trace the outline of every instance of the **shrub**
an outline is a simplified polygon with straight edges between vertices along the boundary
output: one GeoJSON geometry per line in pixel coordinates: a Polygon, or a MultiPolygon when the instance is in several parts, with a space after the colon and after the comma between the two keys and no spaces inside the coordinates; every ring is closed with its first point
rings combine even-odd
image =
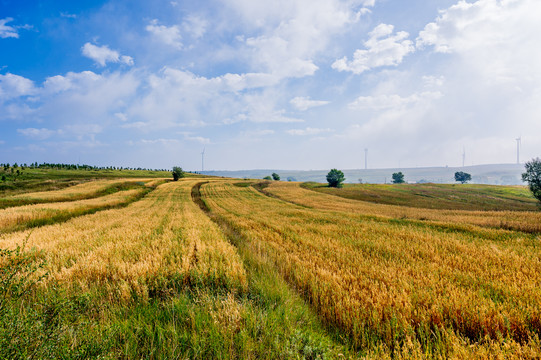
{"type": "Polygon", "coordinates": [[[345,179],[343,172],[339,170],[335,169],[331,169],[329,173],[327,174],[326,178],[329,185],[329,187],[341,188],[344,185],[342,184],[345,179]]]}
{"type": "Polygon", "coordinates": [[[276,181],[279,181],[280,179],[280,178],[279,174],[275,173],[272,173],[272,179],[276,181]]]}
{"type": "Polygon", "coordinates": [[[400,184],[405,182],[404,178],[404,174],[401,172],[397,172],[399,173],[393,173],[392,176],[392,183],[395,184],[400,184]]]}
{"type": "Polygon", "coordinates": [[[454,179],[455,177],[455,181],[458,181],[462,183],[463,184],[471,180],[471,175],[468,173],[466,173],[461,171],[459,172],[455,172],[454,179]]]}
{"type": "Polygon", "coordinates": [[[178,181],[180,177],[181,178],[185,177],[184,171],[183,171],[181,167],[174,166],[173,169],[172,173],[174,181],[178,181]]]}
{"type": "Polygon", "coordinates": [[[526,162],[525,166],[526,172],[522,174],[522,181],[528,182],[529,188],[535,198],[541,201],[541,158],[535,158],[528,162],[526,162]]]}

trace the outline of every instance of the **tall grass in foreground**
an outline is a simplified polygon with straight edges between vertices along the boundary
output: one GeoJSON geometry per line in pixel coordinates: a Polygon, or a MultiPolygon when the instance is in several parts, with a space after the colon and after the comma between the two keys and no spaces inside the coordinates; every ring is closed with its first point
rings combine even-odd
{"type": "Polygon", "coordinates": [[[539,238],[535,236],[489,229],[458,231],[452,226],[427,226],[398,219],[394,221],[359,216],[359,212],[333,211],[304,208],[262,195],[252,188],[236,187],[224,182],[205,184],[201,189],[205,201],[213,212],[220,216],[250,242],[251,249],[268,258],[280,272],[314,307],[326,323],[343,331],[355,347],[375,356],[464,357],[503,356],[540,357],[541,305],[539,238]]]}

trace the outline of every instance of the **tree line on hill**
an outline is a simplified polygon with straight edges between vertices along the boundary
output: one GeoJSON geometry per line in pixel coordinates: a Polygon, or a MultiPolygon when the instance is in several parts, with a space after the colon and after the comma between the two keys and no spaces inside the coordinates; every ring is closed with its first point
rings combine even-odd
{"type": "MultiPolygon", "coordinates": [[[[522,175],[522,181],[528,183],[528,186],[534,197],[541,202],[541,158],[535,158],[525,164],[525,171],[522,175]]],[[[329,187],[341,188],[345,179],[344,173],[340,170],[336,169],[331,169],[326,177],[329,187]]],[[[459,171],[454,174],[454,180],[463,184],[464,184],[472,180],[471,174],[461,171],[459,171]]],[[[405,183],[405,175],[401,172],[392,173],[392,184],[400,184],[405,183]]],[[[278,173],[272,173],[272,175],[264,177],[265,180],[273,180],[277,181],[281,179],[278,173]]],[[[358,179],[361,184],[363,179],[358,179]]],[[[292,181],[289,177],[287,181],[292,181]]]]}
{"type": "Polygon", "coordinates": [[[164,169],[152,169],[137,167],[139,168],[129,167],[122,167],[110,166],[106,167],[102,166],[101,167],[88,165],[84,164],[74,164],[52,163],[43,163],[39,164],[35,162],[28,165],[27,163],[22,164],[14,163],[10,165],[9,163],[0,163],[0,170],[2,167],[5,172],[11,169],[15,170],[18,169],[23,170],[27,168],[34,169],[41,169],[64,170],[129,170],[152,171],[168,171],[164,169]]]}

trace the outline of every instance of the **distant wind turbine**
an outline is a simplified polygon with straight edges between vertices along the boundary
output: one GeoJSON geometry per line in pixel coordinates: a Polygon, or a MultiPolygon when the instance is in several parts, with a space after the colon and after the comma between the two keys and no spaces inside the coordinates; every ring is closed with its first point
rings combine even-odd
{"type": "Polygon", "coordinates": [[[204,161],[205,147],[201,153],[202,159],[202,173],[204,170],[204,161]]]}

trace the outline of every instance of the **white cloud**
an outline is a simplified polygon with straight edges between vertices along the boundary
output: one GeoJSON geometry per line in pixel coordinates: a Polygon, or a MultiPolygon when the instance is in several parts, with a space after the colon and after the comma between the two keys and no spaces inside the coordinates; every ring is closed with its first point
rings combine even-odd
{"type": "Polygon", "coordinates": [[[9,18],[0,19],[0,38],[18,38],[19,36],[17,29],[14,27],[6,25],[8,23],[13,21],[13,18],[9,18]]]}
{"type": "Polygon", "coordinates": [[[332,68],[341,71],[349,71],[355,74],[360,74],[374,68],[386,66],[397,66],[402,62],[403,58],[414,51],[413,42],[408,39],[409,33],[402,31],[393,35],[394,25],[380,24],[370,34],[370,39],[364,42],[366,49],[359,49],[354,52],[353,60],[348,61],[347,57],[337,60],[332,64],[332,68]]]}
{"type": "Polygon", "coordinates": [[[290,104],[292,104],[295,108],[299,110],[304,111],[310,108],[321,106],[328,104],[329,104],[329,101],[313,100],[311,100],[309,96],[305,97],[296,97],[290,100],[290,104]]]}
{"type": "MultiPolygon", "coordinates": [[[[208,21],[200,17],[193,15],[189,15],[184,21],[182,25],[184,31],[192,35],[193,38],[201,38],[205,33],[207,29],[208,25],[208,21]]],[[[179,37],[179,42],[181,39],[179,37]]]]}
{"type": "Polygon", "coordinates": [[[127,64],[125,65],[133,66],[134,64],[133,58],[129,56],[120,55],[118,51],[112,50],[106,45],[102,46],[97,46],[90,43],[86,43],[82,48],[82,54],[87,57],[93,60],[101,66],[104,67],[107,62],[120,63],[127,64]]]}
{"type": "Polygon", "coordinates": [[[441,98],[442,94],[439,92],[424,92],[422,93],[417,93],[406,97],[402,97],[395,94],[391,95],[363,96],[359,97],[353,102],[349,104],[349,108],[355,110],[362,110],[366,109],[375,110],[385,110],[395,108],[400,108],[405,106],[412,105],[425,101],[435,100],[441,98]]]}
{"type": "Polygon", "coordinates": [[[141,144],[150,145],[158,144],[165,145],[169,145],[178,144],[180,141],[177,139],[170,139],[164,138],[160,138],[158,139],[141,139],[140,142],[141,144]]]}
{"type": "Polygon", "coordinates": [[[65,18],[76,19],[77,17],[77,15],[75,14],[71,14],[66,12],[62,12],[61,11],[60,16],[65,18]]]}
{"type": "Polygon", "coordinates": [[[312,76],[318,69],[315,60],[317,55],[323,53],[327,50],[332,38],[346,29],[346,27],[358,21],[361,15],[359,8],[362,4],[371,5],[372,1],[360,2],[356,1],[322,0],[282,0],[262,2],[256,2],[249,0],[233,0],[226,3],[239,15],[239,21],[245,24],[250,32],[255,35],[237,38],[247,46],[246,55],[251,66],[258,71],[271,73],[280,78],[312,76]]]}
{"type": "Polygon", "coordinates": [[[0,101],[5,100],[13,99],[22,96],[33,95],[37,92],[33,82],[26,78],[16,75],[9,73],[5,75],[0,75],[0,101]]]}
{"type": "Polygon", "coordinates": [[[290,135],[301,136],[316,135],[324,133],[332,132],[333,130],[329,128],[323,128],[325,129],[319,128],[314,128],[308,127],[304,129],[291,129],[286,131],[286,133],[290,135]]]}
{"type": "Polygon", "coordinates": [[[115,117],[121,121],[124,122],[128,121],[128,117],[125,113],[119,112],[118,112],[114,114],[115,117]]]}
{"type": "Polygon", "coordinates": [[[163,43],[172,47],[179,50],[183,47],[182,41],[182,37],[181,32],[179,26],[175,25],[168,27],[164,25],[159,25],[158,19],[154,19],[144,28],[149,32],[158,40],[163,43]]]}
{"type": "Polygon", "coordinates": [[[35,139],[42,140],[49,138],[54,135],[61,134],[62,134],[62,130],[52,130],[45,128],[38,129],[36,128],[27,128],[25,129],[17,129],[17,132],[27,137],[35,139]]]}
{"type": "Polygon", "coordinates": [[[188,140],[197,142],[201,144],[209,144],[211,139],[203,137],[199,136],[186,136],[185,139],[188,140]]]}
{"type": "Polygon", "coordinates": [[[240,134],[242,137],[251,138],[257,138],[269,135],[271,135],[275,134],[275,131],[270,129],[267,129],[263,130],[250,130],[241,132],[240,134]]]}

